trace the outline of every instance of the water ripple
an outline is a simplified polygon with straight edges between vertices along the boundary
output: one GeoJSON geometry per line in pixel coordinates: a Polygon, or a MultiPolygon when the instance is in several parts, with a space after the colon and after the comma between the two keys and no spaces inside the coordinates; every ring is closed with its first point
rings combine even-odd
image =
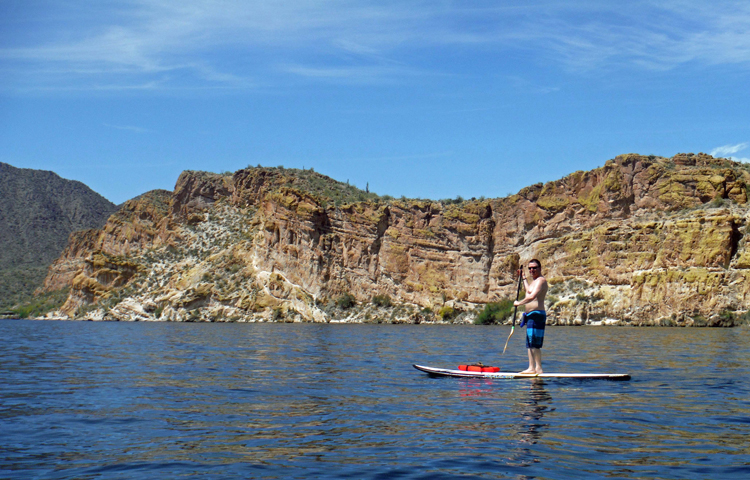
{"type": "Polygon", "coordinates": [[[513,370],[525,368],[523,340],[513,341],[505,355],[500,354],[508,331],[502,327],[363,325],[111,323],[19,321],[0,321],[0,430],[0,477],[67,479],[185,477],[216,478],[646,478],[745,478],[750,476],[750,441],[746,432],[750,417],[749,329],[708,329],[550,328],[544,351],[546,371],[629,372],[633,381],[435,379],[411,369],[411,363],[450,366],[479,360],[513,370]]]}

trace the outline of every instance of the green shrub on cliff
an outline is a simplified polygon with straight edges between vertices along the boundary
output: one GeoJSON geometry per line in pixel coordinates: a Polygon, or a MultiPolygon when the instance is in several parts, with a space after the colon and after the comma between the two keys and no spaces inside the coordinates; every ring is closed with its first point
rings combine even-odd
{"type": "Polygon", "coordinates": [[[462,196],[458,195],[455,199],[452,199],[448,198],[439,200],[439,202],[443,204],[444,205],[459,205],[465,202],[465,200],[462,196]]]}
{"type": "Polygon", "coordinates": [[[346,310],[356,305],[356,301],[355,297],[351,294],[347,292],[341,295],[336,301],[338,307],[346,310]]]}
{"type": "Polygon", "coordinates": [[[12,311],[20,318],[36,317],[44,315],[49,312],[60,308],[65,302],[68,296],[69,288],[63,289],[35,296],[31,302],[21,305],[12,311]]]}
{"type": "Polygon", "coordinates": [[[374,295],[371,301],[373,305],[380,307],[390,307],[392,306],[392,302],[391,298],[387,295],[374,295]]]}
{"type": "Polygon", "coordinates": [[[479,325],[483,325],[500,323],[509,317],[510,317],[513,311],[513,301],[508,298],[497,303],[487,303],[481,313],[475,318],[474,323],[479,325]]]}
{"type": "Polygon", "coordinates": [[[443,321],[450,321],[459,315],[460,312],[452,307],[448,306],[443,306],[445,307],[440,308],[438,312],[438,316],[440,316],[443,321]]]}

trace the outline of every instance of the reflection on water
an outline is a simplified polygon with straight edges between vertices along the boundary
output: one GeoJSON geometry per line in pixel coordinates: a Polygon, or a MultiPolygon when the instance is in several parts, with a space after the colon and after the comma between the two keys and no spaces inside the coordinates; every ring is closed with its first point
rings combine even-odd
{"type": "Polygon", "coordinates": [[[522,427],[519,433],[520,441],[523,443],[535,444],[541,437],[545,424],[541,422],[543,416],[550,407],[552,399],[551,395],[545,390],[543,381],[540,379],[530,379],[529,394],[528,401],[522,405],[521,409],[522,427]]]}
{"type": "Polygon", "coordinates": [[[381,476],[409,478],[452,478],[465,475],[487,478],[742,478],[750,475],[749,333],[748,329],[550,328],[545,346],[545,371],[632,373],[631,382],[524,379],[520,380],[432,378],[411,368],[412,363],[449,367],[479,360],[509,369],[523,369],[527,358],[522,340],[512,342],[504,356],[501,352],[507,329],[487,327],[367,325],[127,324],[112,323],[0,321],[0,431],[0,478],[153,478],[157,477],[246,478],[371,478],[381,476]]]}

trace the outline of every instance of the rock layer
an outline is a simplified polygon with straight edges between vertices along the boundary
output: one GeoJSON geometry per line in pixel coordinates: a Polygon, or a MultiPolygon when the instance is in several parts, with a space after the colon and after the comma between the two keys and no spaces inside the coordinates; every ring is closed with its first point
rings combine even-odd
{"type": "Polygon", "coordinates": [[[124,320],[299,321],[424,321],[440,319],[441,312],[465,312],[457,320],[469,321],[483,304],[512,296],[515,290],[514,272],[520,262],[539,257],[550,284],[550,322],[559,324],[608,323],[700,325],[726,323],[747,311],[750,258],[747,248],[749,171],[746,165],[705,155],[681,154],[670,159],[632,154],[619,156],[594,171],[574,173],[558,181],[534,185],[506,198],[453,203],[424,200],[373,199],[339,204],[311,186],[333,181],[321,175],[268,168],[247,168],[230,175],[183,172],[173,192],[152,192],[127,203],[100,230],[74,234],[65,252],[50,269],[46,282],[48,290],[70,285],[70,297],[57,316],[124,320]],[[374,295],[386,296],[398,306],[387,308],[368,304],[374,295]],[[351,294],[360,308],[339,308],[335,300],[351,294]]]}

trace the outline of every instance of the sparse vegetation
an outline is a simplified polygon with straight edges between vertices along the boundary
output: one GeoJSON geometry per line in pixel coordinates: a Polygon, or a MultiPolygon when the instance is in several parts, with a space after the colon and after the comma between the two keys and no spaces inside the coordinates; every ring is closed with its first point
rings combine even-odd
{"type": "Polygon", "coordinates": [[[392,302],[391,298],[387,295],[374,295],[371,301],[373,305],[380,307],[390,307],[392,306],[392,302]]]}
{"type": "Polygon", "coordinates": [[[356,298],[350,293],[346,292],[337,298],[336,303],[338,307],[345,310],[350,308],[356,305],[356,298]]]}
{"type": "Polygon", "coordinates": [[[438,201],[444,205],[450,205],[454,204],[456,205],[461,204],[465,202],[465,200],[462,196],[458,195],[455,199],[442,199],[438,201]]]}
{"type": "Polygon", "coordinates": [[[19,318],[25,318],[42,316],[49,312],[57,309],[61,307],[68,298],[69,288],[55,291],[35,296],[31,302],[22,305],[12,310],[19,318]]]}
{"type": "Polygon", "coordinates": [[[386,196],[382,197],[369,191],[369,182],[366,190],[362,190],[348,183],[340,182],[316,172],[312,169],[302,169],[286,168],[282,166],[274,167],[259,167],[260,169],[278,172],[288,177],[284,183],[287,186],[309,193],[318,198],[323,207],[331,203],[337,206],[345,204],[366,201],[389,201],[393,197],[386,196]]]}
{"type": "Polygon", "coordinates": [[[444,306],[439,309],[438,314],[443,321],[451,321],[461,313],[459,311],[450,306],[444,306]]]}
{"type": "Polygon", "coordinates": [[[2,227],[7,233],[0,241],[0,311],[10,311],[14,309],[23,309],[40,301],[33,292],[42,285],[49,265],[58,257],[65,247],[72,232],[94,228],[100,228],[118,207],[83,184],[61,178],[54,173],[47,171],[17,168],[0,161],[0,210],[3,223],[2,227]]]}
{"type": "Polygon", "coordinates": [[[595,303],[603,299],[603,295],[599,292],[589,295],[582,293],[578,293],[575,298],[578,302],[585,303],[595,303]]]}
{"type": "Polygon", "coordinates": [[[487,303],[482,311],[475,319],[473,323],[483,325],[500,323],[512,315],[513,309],[513,301],[509,299],[508,299],[495,303],[487,303]]]}

